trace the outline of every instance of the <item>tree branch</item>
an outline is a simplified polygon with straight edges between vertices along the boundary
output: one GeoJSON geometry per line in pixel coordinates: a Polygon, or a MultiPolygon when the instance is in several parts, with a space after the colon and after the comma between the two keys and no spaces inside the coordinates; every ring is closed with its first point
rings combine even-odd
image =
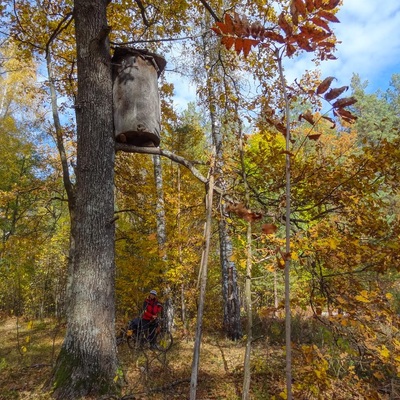
{"type": "Polygon", "coordinates": [[[208,3],[204,0],[200,0],[201,2],[214,19],[217,22],[221,22],[221,20],[216,14],[208,3]]]}
{"type": "MultiPolygon", "coordinates": [[[[133,146],[128,144],[116,143],[116,151],[122,151],[130,153],[135,153],[156,155],[163,156],[168,158],[177,163],[182,165],[188,169],[197,179],[206,185],[208,184],[208,179],[199,172],[194,166],[192,162],[167,150],[159,148],[151,147],[139,147],[133,146]]],[[[220,195],[225,196],[224,190],[218,187],[214,186],[214,191],[220,195]]]]}

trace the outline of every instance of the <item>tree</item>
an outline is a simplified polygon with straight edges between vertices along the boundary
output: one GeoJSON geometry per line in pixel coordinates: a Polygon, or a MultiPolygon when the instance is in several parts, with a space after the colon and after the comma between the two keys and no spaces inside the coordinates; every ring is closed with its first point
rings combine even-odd
{"type": "Polygon", "coordinates": [[[109,29],[106,16],[107,1],[100,0],[86,1],[78,0],[74,2],[78,68],[77,127],[77,155],[76,226],[73,235],[76,241],[71,296],[68,312],[68,322],[66,336],[56,364],[51,383],[56,398],[78,398],[87,394],[98,395],[115,392],[119,384],[115,378],[118,377],[118,365],[114,332],[115,308],[114,280],[115,276],[114,247],[114,200],[113,187],[114,165],[114,145],[112,119],[112,95],[111,62],[108,43],[109,29]]]}

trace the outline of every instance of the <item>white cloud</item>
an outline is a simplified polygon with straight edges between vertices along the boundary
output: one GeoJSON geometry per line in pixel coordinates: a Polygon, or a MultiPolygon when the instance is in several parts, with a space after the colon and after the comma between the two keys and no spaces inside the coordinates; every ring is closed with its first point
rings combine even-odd
{"type": "MultiPolygon", "coordinates": [[[[337,38],[341,43],[337,45],[337,51],[334,55],[339,59],[332,61],[323,62],[320,67],[322,77],[335,76],[341,85],[349,84],[353,73],[358,73],[363,81],[369,81],[368,89],[373,92],[379,89],[386,90],[393,73],[400,73],[400,36],[397,31],[400,24],[400,0],[387,0],[383,1],[373,0],[344,0],[344,4],[337,15],[340,20],[340,24],[331,24],[337,38]]],[[[312,69],[311,57],[306,55],[288,63],[287,72],[289,80],[301,76],[306,69],[312,69]]]]}
{"type": "MultiPolygon", "coordinates": [[[[350,85],[353,73],[359,74],[362,81],[368,81],[368,91],[373,92],[379,89],[384,91],[388,88],[391,77],[394,73],[400,73],[400,35],[398,31],[400,24],[400,0],[345,0],[337,15],[341,23],[331,25],[339,41],[335,55],[337,59],[324,62],[317,68],[321,70],[322,78],[333,76],[337,78],[336,86],[350,85]]],[[[178,110],[184,110],[188,102],[196,100],[196,88],[188,79],[172,72],[168,72],[167,79],[175,84],[174,103],[178,110]]],[[[312,70],[316,68],[312,60],[313,56],[307,53],[285,63],[285,73],[289,82],[301,77],[306,70],[312,70]]]]}

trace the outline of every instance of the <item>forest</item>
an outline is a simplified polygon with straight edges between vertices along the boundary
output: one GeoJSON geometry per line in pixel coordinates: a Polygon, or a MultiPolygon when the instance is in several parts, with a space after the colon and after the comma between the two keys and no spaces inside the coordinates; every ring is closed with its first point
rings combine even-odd
{"type": "Polygon", "coordinates": [[[387,90],[371,93],[356,71],[345,86],[336,85],[338,77],[320,75],[319,62],[335,59],[337,14],[342,0],[176,0],[165,2],[150,0],[3,0],[0,7],[0,399],[111,399],[270,400],[358,399],[385,400],[400,399],[400,288],[399,283],[400,251],[400,74],[393,74],[387,90]],[[165,351],[117,342],[128,322],[142,313],[142,305],[151,290],[156,290],[162,306],[162,326],[173,335],[172,347],[165,351]],[[118,134],[120,118],[134,114],[150,120],[155,112],[155,127],[149,141],[118,134]],[[312,53],[314,70],[306,70],[291,83],[285,73],[285,62],[312,53]],[[170,76],[176,76],[196,87],[196,98],[181,109],[175,103],[176,88],[170,76]],[[152,88],[141,82],[140,64],[135,64],[132,77],[126,78],[123,56],[132,55],[151,70],[152,88]],[[118,83],[138,85],[128,109],[117,115],[118,83]]]}

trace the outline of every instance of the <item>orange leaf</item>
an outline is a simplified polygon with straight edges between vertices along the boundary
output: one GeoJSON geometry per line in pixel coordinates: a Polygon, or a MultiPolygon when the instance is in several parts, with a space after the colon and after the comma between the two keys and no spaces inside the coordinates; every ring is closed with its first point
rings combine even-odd
{"type": "Polygon", "coordinates": [[[220,22],[218,22],[217,21],[216,26],[211,27],[211,31],[212,30],[219,35],[223,35],[228,33],[228,32],[224,32],[224,30],[226,31],[226,28],[224,24],[220,22]]]}
{"type": "Polygon", "coordinates": [[[234,32],[234,24],[232,18],[229,14],[225,14],[224,21],[225,19],[225,24],[228,30],[228,34],[229,33],[233,34],[234,32]]]}
{"type": "Polygon", "coordinates": [[[259,40],[249,39],[245,38],[247,39],[243,39],[243,51],[244,57],[247,57],[252,47],[257,45],[261,42],[259,40]]]}
{"type": "Polygon", "coordinates": [[[278,227],[276,225],[267,223],[262,225],[262,232],[265,234],[273,234],[277,231],[278,227]]]}
{"type": "Polygon", "coordinates": [[[325,100],[330,101],[340,96],[344,91],[348,90],[349,87],[347,86],[343,86],[341,87],[332,89],[324,95],[325,100]]]}
{"type": "Polygon", "coordinates": [[[335,23],[339,23],[340,22],[338,18],[333,14],[329,12],[323,11],[322,10],[317,13],[318,16],[327,20],[335,23]]]}
{"type": "Polygon", "coordinates": [[[314,4],[316,9],[321,8],[322,4],[322,0],[314,0],[314,4]]]}
{"type": "Polygon", "coordinates": [[[221,43],[229,50],[233,45],[235,41],[235,38],[231,36],[223,36],[221,40],[221,43]]]}
{"type": "Polygon", "coordinates": [[[239,55],[243,48],[243,39],[241,38],[235,38],[234,42],[235,50],[239,55]]]}
{"type": "Polygon", "coordinates": [[[329,88],[332,82],[335,78],[333,77],[328,77],[324,79],[318,87],[316,91],[316,94],[319,95],[325,93],[329,88]]]}

